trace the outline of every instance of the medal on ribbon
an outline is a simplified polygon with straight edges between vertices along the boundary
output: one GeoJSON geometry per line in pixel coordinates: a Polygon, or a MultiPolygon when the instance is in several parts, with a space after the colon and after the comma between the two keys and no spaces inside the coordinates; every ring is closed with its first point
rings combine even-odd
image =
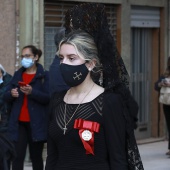
{"type": "Polygon", "coordinates": [[[86,151],[86,154],[93,154],[94,156],[94,132],[98,133],[99,132],[100,124],[96,122],[84,120],[82,119],[76,119],[74,123],[74,127],[75,129],[79,129],[79,133],[80,139],[81,139],[83,144],[86,151]]]}

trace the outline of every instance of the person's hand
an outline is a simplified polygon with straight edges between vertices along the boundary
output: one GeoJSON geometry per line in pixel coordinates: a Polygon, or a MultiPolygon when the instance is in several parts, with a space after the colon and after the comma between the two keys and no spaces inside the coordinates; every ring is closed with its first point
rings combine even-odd
{"type": "Polygon", "coordinates": [[[159,87],[165,87],[166,85],[163,81],[159,83],[159,87]]]}
{"type": "Polygon", "coordinates": [[[18,96],[19,98],[18,88],[14,88],[11,90],[11,94],[12,96],[17,98],[18,96]]]}
{"type": "Polygon", "coordinates": [[[25,95],[30,95],[32,91],[32,87],[31,86],[27,84],[26,86],[21,86],[20,89],[25,95]]]}
{"type": "Polygon", "coordinates": [[[168,82],[164,82],[164,85],[162,86],[166,87],[170,87],[170,83],[168,82]]]}
{"type": "Polygon", "coordinates": [[[163,79],[159,84],[158,82],[158,86],[161,87],[170,87],[170,82],[166,81],[168,80],[163,79]]]}

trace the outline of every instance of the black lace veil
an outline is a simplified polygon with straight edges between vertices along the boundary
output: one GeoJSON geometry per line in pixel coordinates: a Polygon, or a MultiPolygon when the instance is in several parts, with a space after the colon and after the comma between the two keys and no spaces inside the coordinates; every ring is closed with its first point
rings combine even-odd
{"type": "Polygon", "coordinates": [[[126,124],[127,138],[128,143],[127,147],[128,151],[128,156],[127,154],[129,169],[138,169],[143,170],[143,166],[142,163],[136,142],[133,129],[137,127],[136,123],[137,119],[138,109],[138,105],[131,95],[129,88],[129,76],[125,66],[121,57],[118,52],[114,39],[110,31],[105,10],[105,6],[103,4],[89,3],[82,3],[84,4],[77,5],[72,8],[68,10],[65,16],[65,33],[67,34],[73,30],[77,30],[80,29],[85,31],[95,38],[93,39],[97,45],[99,58],[103,68],[103,86],[106,90],[113,91],[121,95],[125,105],[126,105],[126,109],[124,113],[124,116],[126,120],[126,124]]]}
{"type": "Polygon", "coordinates": [[[68,10],[65,16],[65,22],[66,34],[67,34],[73,30],[81,29],[87,32],[94,37],[95,42],[97,45],[99,58],[103,68],[103,87],[107,90],[111,90],[116,91],[114,90],[118,87],[125,87],[129,88],[129,76],[122,59],[119,54],[113,37],[109,29],[106,12],[105,11],[105,7],[103,4],[89,3],[82,3],[84,4],[77,5],[72,8],[68,10]]]}

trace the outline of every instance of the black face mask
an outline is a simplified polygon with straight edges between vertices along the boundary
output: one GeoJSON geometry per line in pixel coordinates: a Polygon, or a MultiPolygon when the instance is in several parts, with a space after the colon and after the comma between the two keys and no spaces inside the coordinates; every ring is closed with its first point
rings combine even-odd
{"type": "Polygon", "coordinates": [[[60,66],[61,73],[66,84],[71,87],[74,87],[82,83],[85,79],[89,72],[85,64],[77,65],[69,65],[61,63],[60,66]]]}

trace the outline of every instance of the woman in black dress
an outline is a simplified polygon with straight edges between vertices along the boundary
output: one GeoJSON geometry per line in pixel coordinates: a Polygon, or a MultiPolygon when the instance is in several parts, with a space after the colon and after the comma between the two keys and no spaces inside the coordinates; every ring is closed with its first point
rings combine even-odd
{"type": "MultiPolygon", "coordinates": [[[[96,61],[100,60],[101,65],[97,62],[94,68],[90,73],[95,83],[95,90],[97,86],[101,91],[92,95],[94,99],[90,102],[95,109],[93,113],[103,113],[100,115],[105,115],[104,112],[111,112],[115,110],[117,114],[110,114],[117,117],[109,117],[109,122],[108,123],[108,116],[104,121],[108,126],[106,127],[108,132],[112,131],[109,124],[114,122],[117,118],[117,123],[122,125],[118,128],[124,138],[126,135],[126,139],[114,139],[121,143],[121,140],[125,142],[124,148],[119,149],[119,146],[115,152],[109,152],[111,156],[109,160],[113,160],[117,153],[121,155],[119,161],[117,162],[112,161],[108,164],[108,158],[105,163],[97,164],[92,160],[85,161],[80,161],[82,157],[76,154],[73,149],[69,150],[72,152],[73,161],[70,160],[70,165],[64,155],[60,157],[61,162],[63,162],[62,168],[67,169],[97,169],[108,169],[108,165],[110,169],[119,167],[120,170],[128,167],[129,170],[138,169],[143,170],[143,168],[135,138],[133,129],[137,127],[136,120],[137,122],[138,105],[131,95],[128,85],[129,85],[129,76],[122,59],[117,50],[113,37],[110,32],[104,5],[103,4],[89,3],[84,3],[82,4],[76,5],[72,8],[68,10],[65,16],[65,31],[66,35],[75,30],[83,30],[92,36],[96,45],[98,53],[96,61]],[[113,103],[116,101],[109,98],[110,92],[114,93],[116,100],[120,105],[113,103]],[[118,115],[121,110],[117,111],[116,107],[124,109],[122,118],[122,114],[118,115]],[[104,87],[105,91],[102,93],[101,87],[104,87]],[[79,164],[77,165],[74,164],[76,159],[79,164]],[[106,107],[102,101],[106,101],[106,107]],[[125,127],[126,132],[123,131],[125,127]],[[124,158],[126,154],[126,161],[124,158]],[[72,162],[74,165],[72,168],[72,162]],[[120,164],[122,164],[120,168],[120,164]]],[[[51,114],[51,120],[55,119],[59,120],[59,124],[60,129],[63,129],[63,133],[68,134],[70,124],[74,122],[75,117],[79,111],[79,107],[85,102],[87,96],[89,96],[94,89],[93,85],[90,92],[84,91],[84,93],[88,92],[82,99],[75,97],[76,100],[67,98],[76,104],[67,105],[62,107],[60,112],[64,114],[63,118],[61,114],[56,113],[56,115],[60,115],[59,119],[51,114]],[[79,105],[76,99],[79,99],[79,105]],[[62,123],[62,118],[65,122],[62,123]]],[[[57,153],[52,146],[48,149],[47,169],[51,169],[55,167],[56,163],[55,161],[56,157],[51,155],[52,152],[57,153]]],[[[61,95],[53,97],[51,103],[51,109],[50,113],[54,113],[56,109],[55,106],[62,102],[65,95],[70,96],[64,93],[61,95]]],[[[78,85],[79,82],[75,84],[70,80],[71,76],[70,68],[66,68],[62,66],[61,70],[62,72],[68,70],[67,74],[63,74],[64,79],[68,86],[72,87],[78,85]]],[[[99,142],[102,144],[99,146],[105,148],[99,151],[99,157],[93,157],[98,163],[101,155],[104,161],[106,154],[101,152],[106,150],[106,143],[99,142]]],[[[81,128],[77,125],[82,124],[82,120],[78,120],[74,128],[81,128]]],[[[79,80],[81,74],[75,73],[74,79],[79,80]]],[[[92,50],[90,46],[83,58],[89,56],[89,51],[92,50]]],[[[88,143],[83,141],[83,145],[86,149],[89,147],[88,143]]],[[[94,153],[92,151],[93,145],[86,152],[94,153]]],[[[113,141],[114,136],[112,136],[106,141],[113,141]]],[[[85,107],[85,113],[89,113],[88,107],[85,107]]],[[[68,152],[65,151],[59,146],[61,153],[68,152]]],[[[88,134],[84,133],[84,137],[89,137],[88,134]]],[[[61,139],[61,143],[63,144],[66,142],[61,139]]],[[[74,65],[81,65],[79,62],[74,65]]],[[[68,143],[63,147],[69,146],[68,143]]],[[[48,130],[51,131],[56,132],[56,130],[48,130]]],[[[89,87],[91,83],[87,83],[89,87]]],[[[71,146],[68,148],[75,148],[71,146]]],[[[51,145],[53,144],[48,144],[49,147],[51,145]]],[[[72,67],[72,69],[78,67],[72,67]]],[[[88,89],[84,88],[82,89],[86,90],[88,89]]],[[[71,140],[65,140],[69,142],[71,140]]],[[[112,148],[112,142],[110,148],[112,148]]]]}
{"type": "Polygon", "coordinates": [[[103,170],[128,170],[128,164],[126,156],[126,136],[125,121],[123,113],[125,108],[121,96],[117,94],[108,91],[94,82],[93,78],[103,69],[99,60],[96,46],[92,36],[82,31],[76,31],[67,35],[61,42],[59,48],[58,55],[60,59],[60,67],[62,75],[65,81],[71,88],[66,92],[58,94],[54,94],[51,100],[50,111],[49,132],[47,147],[48,157],[47,155],[46,170],[81,170],[79,169],[90,170],[98,169],[103,170]]]}

